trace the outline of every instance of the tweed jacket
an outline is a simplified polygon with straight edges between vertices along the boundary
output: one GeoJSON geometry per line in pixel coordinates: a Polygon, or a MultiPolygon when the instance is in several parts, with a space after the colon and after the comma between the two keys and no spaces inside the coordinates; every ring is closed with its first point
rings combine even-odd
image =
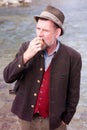
{"type": "MultiPolygon", "coordinates": [[[[70,122],[76,110],[76,107],[78,103],[79,99],[80,87],[81,67],[81,57],[79,53],[73,49],[61,43],[60,42],[60,47],[58,51],[52,60],[50,67],[51,67],[50,78],[50,89],[49,113],[49,118],[50,130],[56,129],[60,124],[61,120],[63,120],[67,125],[70,122]]],[[[24,120],[31,121],[33,116],[34,111],[34,107],[36,103],[37,97],[41,83],[44,71],[44,60],[43,51],[38,52],[33,58],[26,63],[26,65],[23,64],[23,54],[27,48],[29,44],[29,42],[25,42],[27,43],[23,43],[15,57],[13,61],[7,65],[5,69],[4,70],[4,78],[7,83],[12,83],[17,80],[18,81],[23,74],[21,81],[19,85],[19,90],[18,90],[14,100],[13,103],[11,111],[17,115],[20,118],[24,120]]]]}

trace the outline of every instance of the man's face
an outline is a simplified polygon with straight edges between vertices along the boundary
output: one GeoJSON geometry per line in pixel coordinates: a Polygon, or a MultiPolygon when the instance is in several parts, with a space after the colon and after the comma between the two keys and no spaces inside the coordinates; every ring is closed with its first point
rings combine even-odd
{"type": "Polygon", "coordinates": [[[50,47],[54,44],[55,44],[55,42],[59,35],[58,31],[60,31],[58,29],[60,28],[56,28],[53,22],[49,20],[45,20],[39,19],[36,27],[36,31],[37,37],[41,37],[49,48],[50,47]]]}

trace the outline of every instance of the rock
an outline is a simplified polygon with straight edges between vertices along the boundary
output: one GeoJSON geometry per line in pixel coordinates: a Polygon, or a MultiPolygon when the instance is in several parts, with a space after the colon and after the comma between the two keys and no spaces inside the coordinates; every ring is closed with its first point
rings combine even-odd
{"type": "Polygon", "coordinates": [[[25,5],[29,5],[30,2],[31,4],[32,0],[0,0],[0,6],[20,6],[21,4],[25,5]]]}
{"type": "Polygon", "coordinates": [[[19,4],[18,0],[3,0],[1,1],[0,2],[1,7],[2,6],[6,6],[11,5],[18,6],[19,4]]]}
{"type": "Polygon", "coordinates": [[[8,4],[10,5],[19,6],[20,5],[18,1],[19,0],[8,0],[8,4]]]}
{"type": "Polygon", "coordinates": [[[31,4],[32,0],[23,0],[23,4],[24,6],[28,6],[29,4],[30,2],[31,4]]]}
{"type": "Polygon", "coordinates": [[[29,3],[33,1],[31,0],[24,0],[25,3],[29,3]]]}

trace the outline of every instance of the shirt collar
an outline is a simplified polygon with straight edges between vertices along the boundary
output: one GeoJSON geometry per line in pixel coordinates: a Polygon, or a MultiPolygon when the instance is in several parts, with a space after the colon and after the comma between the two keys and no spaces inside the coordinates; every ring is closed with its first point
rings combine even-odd
{"type": "Polygon", "coordinates": [[[59,49],[60,45],[60,42],[58,40],[57,45],[54,51],[49,55],[48,55],[46,49],[44,52],[45,56],[52,56],[52,55],[56,54],[59,49]]]}

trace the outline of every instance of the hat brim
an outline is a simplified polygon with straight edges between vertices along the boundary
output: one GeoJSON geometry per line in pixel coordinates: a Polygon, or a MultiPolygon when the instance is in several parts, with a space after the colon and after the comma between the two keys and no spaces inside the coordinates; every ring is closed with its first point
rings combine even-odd
{"type": "Polygon", "coordinates": [[[56,24],[61,28],[61,34],[59,35],[63,35],[64,34],[64,30],[62,26],[59,25],[59,24],[49,17],[45,16],[41,16],[37,15],[35,16],[34,17],[34,18],[37,23],[39,19],[42,18],[49,20],[50,20],[56,24]]]}

